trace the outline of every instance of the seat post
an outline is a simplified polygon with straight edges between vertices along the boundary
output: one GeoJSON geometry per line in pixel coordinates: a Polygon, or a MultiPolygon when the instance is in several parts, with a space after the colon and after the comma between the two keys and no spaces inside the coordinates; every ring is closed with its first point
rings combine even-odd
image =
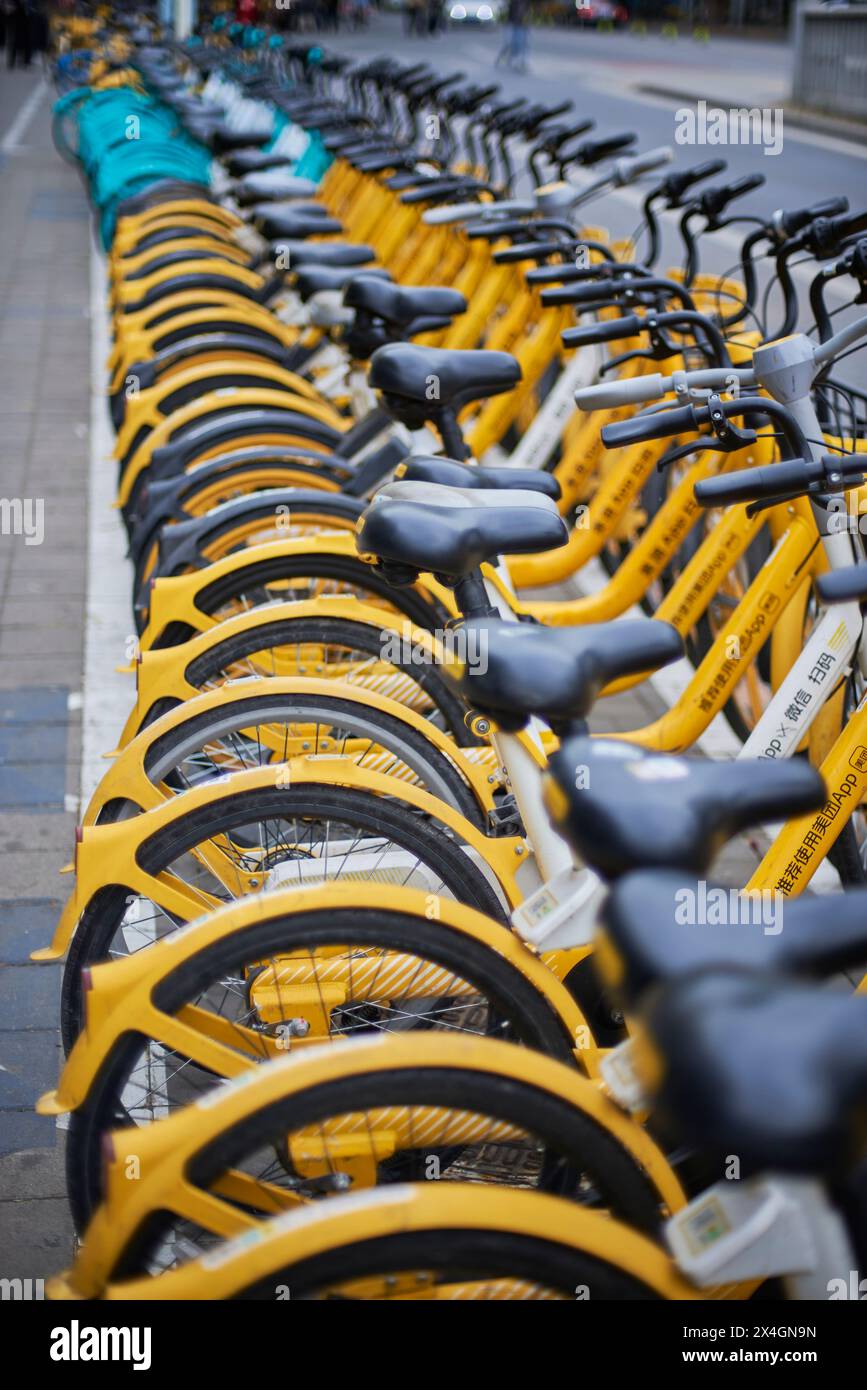
{"type": "Polygon", "coordinates": [[[499,616],[498,610],[490,604],[481,570],[477,568],[461,578],[453,587],[456,602],[461,618],[495,618],[499,616]]]}
{"type": "Polygon", "coordinates": [[[470,452],[466,444],[454,411],[445,406],[436,416],[435,423],[441,437],[446,455],[464,462],[471,457],[470,452]]]}

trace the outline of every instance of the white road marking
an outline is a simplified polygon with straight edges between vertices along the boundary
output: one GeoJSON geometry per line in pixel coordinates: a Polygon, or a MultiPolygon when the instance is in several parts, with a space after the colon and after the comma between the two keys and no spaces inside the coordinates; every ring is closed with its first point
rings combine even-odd
{"type": "Polygon", "coordinates": [[[88,489],[88,552],[85,648],[82,712],[81,803],[85,808],[106,767],[103,754],[114,748],[134,698],[132,677],[117,672],[116,667],[125,663],[127,641],[135,629],[131,612],[132,566],[126,555],[126,540],[119,514],[114,508],[116,469],[112,455],[113,439],[108,416],[106,363],[109,351],[109,329],[105,306],[105,268],[102,254],[92,246],[90,264],[91,373],[90,458],[88,489]]]}
{"type": "Polygon", "coordinates": [[[0,143],[0,153],[7,155],[16,153],[21,147],[20,140],[31,121],[43,99],[48,88],[40,77],[37,85],[21,107],[12,125],[0,143]]]}

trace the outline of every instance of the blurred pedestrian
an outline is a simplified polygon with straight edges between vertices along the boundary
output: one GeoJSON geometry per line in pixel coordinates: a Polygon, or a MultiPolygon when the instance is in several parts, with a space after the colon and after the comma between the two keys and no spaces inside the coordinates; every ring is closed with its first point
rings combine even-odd
{"type": "Polygon", "coordinates": [[[508,17],[508,33],[496,61],[497,66],[503,64],[522,74],[527,71],[528,39],[527,21],[529,8],[529,0],[509,0],[508,17]]]}
{"type": "Polygon", "coordinates": [[[427,0],[427,31],[429,35],[436,35],[443,27],[443,11],[442,0],[427,0]]]}
{"type": "Polygon", "coordinates": [[[404,12],[404,18],[405,32],[408,37],[415,35],[422,35],[425,31],[425,0],[406,0],[404,12]]]}
{"type": "Polygon", "coordinates": [[[32,30],[31,17],[26,0],[13,0],[7,11],[7,65],[10,70],[17,65],[29,67],[32,57],[32,30]]]}

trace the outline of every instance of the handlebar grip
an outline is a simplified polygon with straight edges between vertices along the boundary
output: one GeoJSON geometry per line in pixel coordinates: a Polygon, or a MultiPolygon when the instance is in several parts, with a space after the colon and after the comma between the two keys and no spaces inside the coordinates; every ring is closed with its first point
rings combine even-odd
{"type": "MultiPolygon", "coordinates": [[[[611,342],[636,336],[646,326],[644,320],[637,315],[628,315],[612,320],[602,320],[594,324],[571,327],[562,331],[561,339],[565,347],[577,347],[605,342],[611,342]]],[[[541,302],[546,303],[545,296],[551,291],[544,291],[541,302]]]]}
{"type": "Polygon", "coordinates": [[[835,217],[848,212],[848,200],[845,196],[826,199],[808,207],[792,210],[782,209],[774,215],[774,222],[778,221],[781,230],[786,237],[791,237],[817,218],[824,217],[835,217]]]}
{"type": "MultiPolygon", "coordinates": [[[[550,240],[552,241],[523,241],[510,246],[501,248],[493,252],[493,259],[496,264],[509,264],[526,260],[532,260],[541,261],[552,254],[563,253],[563,241],[550,240]]],[[[525,230],[529,230],[527,223],[520,223],[525,230]]],[[[504,224],[509,230],[512,224],[504,224]]],[[[468,235],[473,236],[472,227],[468,235]]],[[[528,271],[527,278],[534,272],[528,271]]]]}
{"type": "Polygon", "coordinates": [[[669,175],[662,189],[663,196],[673,205],[677,204],[686,192],[698,182],[725,171],[727,165],[725,160],[719,159],[705,161],[691,169],[669,175]]]}
{"type": "Polygon", "coordinates": [[[765,176],[759,173],[748,175],[720,187],[707,190],[699,197],[698,206],[708,219],[714,219],[727,208],[730,202],[765,184],[765,176]]]}
{"type": "Polygon", "coordinates": [[[602,299],[608,300],[624,296],[631,290],[639,291],[642,287],[640,277],[629,279],[601,274],[594,282],[582,285],[567,284],[542,292],[550,296],[542,301],[548,306],[569,304],[587,306],[602,299]]]}
{"type": "Polygon", "coordinates": [[[618,160],[615,166],[615,176],[619,184],[627,184],[658,168],[671,162],[673,158],[673,152],[670,146],[661,146],[641,154],[633,156],[626,156],[618,160]]]}
{"type": "Polygon", "coordinates": [[[867,599],[867,563],[862,563],[844,569],[830,572],[818,577],[816,584],[818,595],[822,602],[828,605],[867,599]]]}
{"type": "Polygon", "coordinates": [[[665,410],[651,415],[640,415],[628,420],[617,422],[604,426],[601,431],[602,441],[606,448],[611,448],[675,436],[685,431],[692,432],[698,428],[695,409],[690,405],[665,410]]]}
{"type": "Polygon", "coordinates": [[[589,412],[598,409],[614,409],[624,405],[641,404],[663,397],[668,389],[665,379],[659,372],[619,381],[605,382],[577,389],[574,394],[574,400],[579,409],[589,412]]]}
{"type": "Polygon", "coordinates": [[[735,474],[702,480],[695,485],[694,494],[697,502],[704,507],[726,505],[775,497],[806,490],[814,479],[812,475],[817,466],[804,459],[784,460],[771,465],[741,470],[735,474]]]}
{"type": "Polygon", "coordinates": [[[573,154],[570,161],[575,160],[588,167],[597,163],[613,155],[635,143],[638,134],[631,132],[626,132],[621,134],[583,143],[573,154]]]}

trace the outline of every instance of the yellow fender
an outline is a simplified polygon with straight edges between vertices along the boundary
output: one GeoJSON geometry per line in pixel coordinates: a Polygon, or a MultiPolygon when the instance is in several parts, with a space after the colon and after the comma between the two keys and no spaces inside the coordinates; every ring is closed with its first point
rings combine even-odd
{"type": "MultiPolygon", "coordinates": [[[[241,613],[207,629],[176,647],[152,649],[143,653],[135,665],[136,685],[136,701],[119,740],[121,748],[138,732],[157,699],[186,700],[200,692],[187,678],[186,673],[192,664],[216,643],[277,621],[296,618],[339,618],[373,629],[379,634],[391,629],[384,627],[384,611],[347,594],[335,597],[268,605],[241,613]]],[[[406,623],[400,630],[423,652],[430,663],[441,664],[445,661],[445,653],[429,632],[406,623]]]]}
{"type": "Polygon", "coordinates": [[[663,1155],[647,1134],[601,1094],[591,1082],[543,1054],[491,1039],[415,1033],[402,1037],[393,1033],[354,1042],[338,1051],[322,1046],[301,1056],[282,1058],[265,1067],[254,1064],[244,1083],[223,1089],[151,1126],[125,1129],[112,1135],[112,1156],[106,1165],[105,1197],[88,1228],[84,1243],[66,1280],[79,1297],[101,1297],[125,1246],[154,1211],[167,1210],[226,1239],[267,1227],[272,1217],[296,1210],[302,1203],[290,1193],[267,1187],[257,1201],[253,1181],[250,1205],[259,1206],[258,1214],[195,1187],[185,1175],[196,1154],[225,1131],[271,1106],[336,1079],[419,1068],[419,1072],[449,1067],[512,1079],[564,1100],[609,1131],[654,1184],[661,1203],[672,1213],[686,1204],[682,1188],[663,1155]],[[128,1181],[129,1159],[138,1157],[142,1176],[135,1184],[128,1181]]]}
{"type": "Polygon", "coordinates": [[[241,357],[227,357],[217,354],[204,363],[187,365],[171,377],[129,397],[124,421],[116,437],[114,454],[116,458],[124,458],[141,429],[152,429],[168,416],[161,408],[161,402],[167,397],[189,386],[207,382],[213,377],[233,373],[245,373],[262,378],[262,389],[269,389],[269,384],[320,405],[326,404],[313,386],[295,373],[253,354],[246,360],[241,357]]]}
{"type": "MultiPolygon", "coordinates": [[[[575,1248],[650,1287],[660,1298],[687,1302],[709,1296],[685,1281],[662,1248],[618,1222],[548,1194],[459,1183],[432,1183],[379,1188],[372,1192],[339,1198],[287,1213],[256,1230],[248,1230],[219,1249],[219,1259],[212,1253],[155,1279],[137,1279],[107,1286],[102,1298],[109,1300],[170,1299],[174,1301],[229,1299],[259,1281],[287,1270],[291,1287],[291,1266],[345,1247],[411,1231],[495,1230],[575,1248]]],[[[65,1299],[81,1297],[61,1278],[46,1285],[49,1299],[65,1299]]],[[[424,1285],[419,1285],[419,1296],[452,1299],[460,1290],[424,1285]]],[[[374,1280],[373,1298],[389,1298],[389,1291],[383,1280],[374,1280]]],[[[472,1284],[468,1285],[465,1296],[475,1298],[472,1284]]]]}
{"type": "MultiPolygon", "coordinates": [[[[122,507],[128,502],[135,482],[149,464],[155,449],[169,442],[179,429],[190,422],[200,420],[213,412],[224,412],[231,408],[241,410],[248,406],[297,412],[330,427],[339,433],[347,432],[353,422],[340,415],[329,405],[283,390],[270,390],[265,388],[225,387],[188,403],[160,421],[135,451],[125,466],[119,485],[116,505],[122,507]]],[[[297,444],[325,454],[329,452],[328,446],[308,438],[299,426],[299,435],[282,437],[278,441],[283,445],[297,444]]],[[[260,442],[260,434],[252,425],[248,443],[260,442]]],[[[261,435],[261,442],[268,442],[271,437],[264,430],[261,435]]],[[[213,449],[203,457],[209,457],[221,450],[213,449]]],[[[115,457],[121,457],[116,448],[115,457]]]]}
{"type": "MultiPolygon", "coordinates": [[[[132,255],[110,258],[109,271],[113,284],[122,283],[153,260],[165,255],[177,252],[190,252],[189,259],[195,259],[194,253],[198,251],[219,251],[220,255],[241,265],[250,260],[250,252],[236,243],[221,236],[217,232],[207,233],[203,231],[200,236],[180,238],[170,241],[159,243],[132,255]]],[[[183,268],[183,262],[174,262],[176,266],[183,268]]],[[[217,264],[216,258],[209,258],[217,264]]]]}
{"type": "MultiPolygon", "coordinates": [[[[166,913],[185,923],[219,905],[219,900],[207,892],[195,890],[171,874],[152,875],[141,868],[138,859],[140,848],[150,837],[190,813],[239,794],[281,785],[290,788],[301,784],[356,788],[397,801],[444,824],[490,869],[510,908],[517,906],[523,896],[515,875],[529,855],[525,839],[518,837],[487,838],[457,811],[421,788],[362,768],[340,755],[294,759],[274,767],[234,773],[181,794],[130,820],[87,828],[79,830],[74,856],[75,884],[62,912],[50,946],[34,952],[31,959],[42,961],[59,959],[67,950],[83,912],[101,888],[119,884],[159,905],[166,913]]],[[[262,874],[244,873],[216,846],[199,846],[195,855],[230,893],[241,896],[261,888],[262,874]]]]}
{"type": "MultiPolygon", "coordinates": [[[[236,320],[239,332],[251,327],[262,327],[269,337],[288,348],[297,341],[298,329],[285,325],[268,312],[259,308],[254,312],[247,308],[227,304],[223,307],[196,308],[176,314],[170,325],[172,331],[194,328],[206,335],[211,324],[225,325],[226,321],[236,320]]],[[[123,332],[118,332],[116,343],[109,357],[108,367],[111,377],[109,392],[113,395],[122,385],[125,368],[154,355],[157,350],[154,343],[169,330],[164,323],[151,328],[130,328],[125,325],[123,332]]]]}
{"type": "MultiPolygon", "coordinates": [[[[146,652],[170,623],[183,622],[198,632],[217,626],[217,620],[203,612],[197,605],[197,594],[226,576],[271,559],[310,555],[331,555],[359,560],[353,533],[337,531],[263,543],[229,554],[202,570],[155,580],[150,595],[148,624],[140,640],[141,649],[146,652]]],[[[456,615],[454,593],[429,575],[421,576],[415,587],[418,591],[437,600],[448,613],[456,615]]],[[[407,623],[397,611],[383,607],[380,611],[380,626],[386,630],[407,623]]]]}
{"type": "MultiPolygon", "coordinates": [[[[151,750],[164,736],[213,710],[245,700],[253,701],[263,696],[285,699],[289,712],[294,698],[304,696],[339,697],[361,707],[378,710],[405,724],[425,738],[456,766],[475,795],[484,815],[494,807],[494,790],[499,780],[490,776],[490,760],[484,766],[466,757],[444,732],[417,712],[380,693],[337,681],[303,677],[275,677],[249,680],[240,684],[216,688],[190,697],[146,727],[125,747],[105,756],[115,759],[93,793],[82,820],[82,826],[95,826],[104,808],[116,799],[128,800],[145,812],[178,793],[168,792],[145,772],[151,750]]],[[[276,762],[285,760],[285,739],[277,735],[270,746],[276,762]]],[[[300,737],[289,745],[288,756],[303,756],[309,748],[300,737]]],[[[321,740],[316,751],[332,752],[341,750],[321,740]]],[[[264,728],[259,735],[267,745],[269,732],[264,728]]]]}
{"type": "MultiPolygon", "coordinates": [[[[215,942],[286,916],[305,915],[312,911],[373,910],[418,917],[420,931],[443,930],[472,941],[502,956],[546,999],[572,1043],[576,1063],[581,1070],[596,1075],[599,1055],[582,1011],[567,988],[532,950],[500,923],[453,899],[435,897],[437,916],[433,924],[429,916],[431,896],[414,889],[385,884],[335,884],[252,895],[209,912],[181,931],[133,954],[91,967],[91,987],[86,994],[86,1025],[72,1048],[56,1090],[44,1094],[37,1107],[40,1114],[61,1114],[76,1110],[85,1102],[105,1060],[117,1042],[133,1028],[227,1078],[241,1076],[261,1066],[265,1045],[273,1059],[283,1055],[275,1040],[251,1031],[247,1052],[239,1046],[245,1032],[233,1025],[232,1039],[228,1044],[210,1027],[207,1013],[184,1011],[183,1017],[168,1015],[154,1003],[158,987],[165,975],[209,948],[215,942]]],[[[309,1051],[298,1042],[292,1046],[295,1057],[309,1051]]],[[[666,1189],[664,1201],[677,1202],[673,1189],[666,1189]]],[[[618,1110],[628,1132],[632,1123],[618,1110]]]]}

